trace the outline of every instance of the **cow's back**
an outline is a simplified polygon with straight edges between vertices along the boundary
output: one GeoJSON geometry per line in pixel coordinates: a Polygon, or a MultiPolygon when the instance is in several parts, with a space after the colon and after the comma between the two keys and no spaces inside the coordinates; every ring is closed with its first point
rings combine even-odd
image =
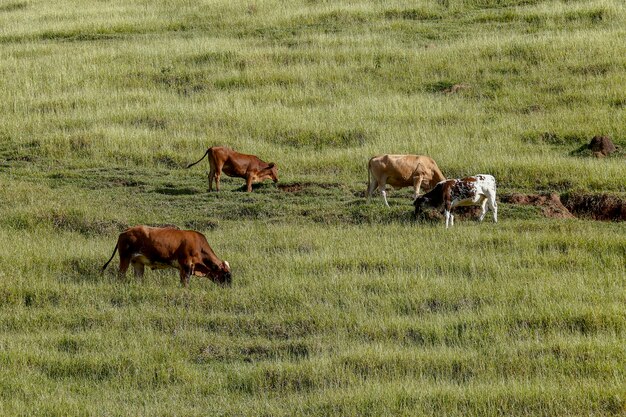
{"type": "Polygon", "coordinates": [[[369,165],[371,173],[377,178],[386,177],[386,183],[395,187],[400,187],[413,186],[415,176],[423,176],[424,184],[428,190],[438,182],[445,179],[434,160],[428,156],[418,155],[385,154],[371,158],[369,165]]]}
{"type": "Polygon", "coordinates": [[[227,175],[235,177],[242,177],[248,172],[252,170],[258,169],[262,161],[257,157],[253,155],[243,154],[226,147],[212,147],[209,161],[213,164],[218,164],[222,167],[222,171],[227,175]]]}
{"type": "Polygon", "coordinates": [[[121,253],[141,253],[150,258],[161,259],[168,259],[177,251],[186,238],[185,231],[173,228],[160,228],[141,225],[130,228],[126,230],[120,235],[119,242],[119,249],[121,253]]]}
{"type": "Polygon", "coordinates": [[[209,164],[213,165],[219,162],[220,166],[221,165],[227,162],[231,159],[233,153],[237,153],[230,148],[224,147],[215,146],[208,149],[209,157],[209,164]]]}
{"type": "Polygon", "coordinates": [[[393,186],[407,186],[412,185],[411,177],[417,166],[417,160],[416,155],[400,155],[386,154],[371,158],[369,164],[372,175],[377,178],[386,178],[386,183],[393,186]]]}
{"type": "Polygon", "coordinates": [[[477,185],[481,192],[486,195],[495,195],[496,191],[496,181],[494,176],[487,174],[479,174],[474,177],[477,179],[477,185]]]}

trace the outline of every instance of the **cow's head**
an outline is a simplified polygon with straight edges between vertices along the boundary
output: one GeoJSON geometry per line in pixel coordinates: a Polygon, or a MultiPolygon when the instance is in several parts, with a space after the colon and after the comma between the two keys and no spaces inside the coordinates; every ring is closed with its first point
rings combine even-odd
{"type": "Polygon", "coordinates": [[[415,208],[415,216],[417,217],[425,208],[430,207],[436,207],[440,206],[443,202],[443,195],[446,189],[446,183],[449,181],[445,180],[438,183],[429,191],[421,196],[419,196],[414,200],[413,204],[415,208]]]}
{"type": "Polygon", "coordinates": [[[205,264],[196,264],[195,274],[201,276],[207,277],[216,283],[229,286],[232,284],[231,268],[227,261],[223,261],[219,264],[211,263],[209,267],[205,264]]]}
{"type": "Polygon", "coordinates": [[[216,274],[216,282],[217,282],[223,285],[230,286],[232,285],[232,277],[230,265],[227,261],[223,261],[218,267],[218,271],[216,274]]]}
{"type": "Polygon", "coordinates": [[[262,180],[270,178],[271,179],[272,179],[274,183],[278,182],[278,177],[277,168],[275,164],[273,163],[269,163],[267,167],[262,171],[260,175],[262,180]]]}
{"type": "Polygon", "coordinates": [[[414,200],[413,204],[415,208],[414,214],[416,218],[421,214],[425,207],[429,206],[431,202],[430,199],[427,195],[421,195],[423,196],[419,196],[414,200]]]}

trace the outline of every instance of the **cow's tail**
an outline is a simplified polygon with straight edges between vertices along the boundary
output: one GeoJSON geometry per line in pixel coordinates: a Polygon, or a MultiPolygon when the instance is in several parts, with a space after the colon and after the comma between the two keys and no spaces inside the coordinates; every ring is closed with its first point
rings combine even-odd
{"type": "Polygon", "coordinates": [[[188,165],[186,168],[189,168],[198,163],[202,161],[209,153],[211,149],[212,148],[208,148],[204,155],[202,155],[204,156],[197,161],[188,165]]]}
{"type": "Polygon", "coordinates": [[[103,273],[115,255],[116,251],[118,250],[118,246],[119,242],[117,242],[115,247],[113,253],[111,257],[105,264],[102,268],[101,271],[101,273],[103,273]]]}

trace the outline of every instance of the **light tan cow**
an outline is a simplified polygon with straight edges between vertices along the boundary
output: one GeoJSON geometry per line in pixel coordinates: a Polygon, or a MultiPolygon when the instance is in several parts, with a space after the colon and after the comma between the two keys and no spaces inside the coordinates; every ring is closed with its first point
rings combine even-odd
{"type": "Polygon", "coordinates": [[[370,158],[368,165],[368,189],[366,195],[368,200],[377,188],[381,191],[385,204],[389,206],[387,199],[385,188],[387,183],[396,189],[406,187],[414,187],[414,192],[413,199],[417,198],[421,187],[426,191],[432,189],[437,183],[446,179],[433,159],[427,156],[417,155],[394,155],[386,154],[370,158]]]}

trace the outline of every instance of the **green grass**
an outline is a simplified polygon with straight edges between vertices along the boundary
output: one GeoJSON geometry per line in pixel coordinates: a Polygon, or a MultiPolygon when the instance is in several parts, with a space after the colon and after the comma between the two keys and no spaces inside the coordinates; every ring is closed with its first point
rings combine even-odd
{"type": "Polygon", "coordinates": [[[365,204],[366,160],[379,153],[417,153],[432,156],[448,178],[487,172],[498,178],[498,192],[609,193],[626,197],[626,89],[626,23],[626,7],[618,0],[567,1],[535,0],[447,0],[410,2],[242,1],[77,2],[28,0],[0,3],[0,112],[0,415],[306,416],[401,415],[577,416],[626,414],[626,280],[626,228],[622,223],[545,219],[539,208],[499,203],[499,224],[459,217],[454,228],[446,231],[441,220],[413,219],[409,189],[388,192],[392,208],[385,208],[379,195],[365,204]],[[218,256],[233,265],[233,288],[223,288],[198,278],[184,291],[175,271],[148,271],[142,281],[115,278],[116,259],[103,276],[98,271],[110,256],[119,231],[134,224],[173,224],[203,232],[218,256]],[[227,145],[278,164],[282,188],[266,182],[249,194],[242,191],[243,180],[223,177],[223,192],[207,194],[206,163],[184,170],[211,145],[227,145]],[[608,135],[622,150],[615,156],[599,160],[577,151],[595,135],[608,135]]]}

